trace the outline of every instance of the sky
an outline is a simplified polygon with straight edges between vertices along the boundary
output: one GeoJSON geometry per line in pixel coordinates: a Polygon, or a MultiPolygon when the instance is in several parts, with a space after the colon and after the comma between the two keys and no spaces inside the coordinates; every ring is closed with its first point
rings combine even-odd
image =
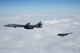
{"type": "Polygon", "coordinates": [[[80,53],[80,6],[79,8],[80,4],[80,1],[78,0],[0,0],[0,53],[80,53]],[[41,21],[42,21],[43,25],[42,24],[42,28],[38,29],[40,28],[35,28],[31,30],[26,29],[22,28],[3,27],[5,26],[3,25],[10,24],[22,24],[24,25],[28,23],[29,21],[31,25],[32,24],[36,24],[41,21]],[[63,33],[68,33],[71,32],[73,33],[64,37],[61,37],[56,34],[63,33]]]}
{"type": "Polygon", "coordinates": [[[80,0],[0,0],[0,13],[4,13],[2,14],[7,13],[11,14],[14,13],[33,13],[37,12],[38,13],[51,12],[51,13],[54,12],[61,12],[74,11],[80,11],[80,0]]]}

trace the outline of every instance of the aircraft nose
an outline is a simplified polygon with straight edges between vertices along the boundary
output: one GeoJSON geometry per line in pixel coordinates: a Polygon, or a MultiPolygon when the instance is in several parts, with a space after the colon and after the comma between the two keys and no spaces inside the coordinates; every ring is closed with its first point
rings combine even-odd
{"type": "Polygon", "coordinates": [[[9,25],[4,25],[6,27],[9,25]]]}

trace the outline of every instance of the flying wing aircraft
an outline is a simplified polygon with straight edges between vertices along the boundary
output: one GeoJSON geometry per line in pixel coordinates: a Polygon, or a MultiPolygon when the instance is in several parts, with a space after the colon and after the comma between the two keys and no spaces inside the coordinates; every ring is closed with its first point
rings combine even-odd
{"type": "Polygon", "coordinates": [[[63,37],[67,35],[72,34],[72,32],[70,33],[60,33],[57,35],[63,37]]]}
{"type": "Polygon", "coordinates": [[[42,28],[42,22],[40,22],[34,25],[30,25],[30,23],[27,23],[26,25],[14,24],[9,24],[3,26],[7,27],[15,27],[13,28],[19,27],[23,27],[25,29],[31,29],[38,28],[42,28]]]}

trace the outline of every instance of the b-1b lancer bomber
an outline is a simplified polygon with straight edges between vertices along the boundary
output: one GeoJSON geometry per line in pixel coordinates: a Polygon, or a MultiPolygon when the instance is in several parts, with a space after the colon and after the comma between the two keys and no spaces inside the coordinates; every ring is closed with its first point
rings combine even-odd
{"type": "Polygon", "coordinates": [[[19,27],[23,27],[25,29],[31,29],[38,28],[42,28],[42,22],[40,22],[34,25],[29,24],[31,23],[27,23],[26,25],[14,24],[9,24],[3,26],[7,27],[15,27],[13,28],[19,27]]]}

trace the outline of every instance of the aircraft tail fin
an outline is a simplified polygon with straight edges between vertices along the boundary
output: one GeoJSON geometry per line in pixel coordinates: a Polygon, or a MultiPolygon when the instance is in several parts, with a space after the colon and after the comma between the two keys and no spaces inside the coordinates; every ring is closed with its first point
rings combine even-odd
{"type": "Polygon", "coordinates": [[[30,23],[27,23],[26,26],[30,25],[30,23]]]}
{"type": "Polygon", "coordinates": [[[40,23],[37,23],[37,26],[41,28],[42,28],[42,22],[38,22],[40,23]]]}

